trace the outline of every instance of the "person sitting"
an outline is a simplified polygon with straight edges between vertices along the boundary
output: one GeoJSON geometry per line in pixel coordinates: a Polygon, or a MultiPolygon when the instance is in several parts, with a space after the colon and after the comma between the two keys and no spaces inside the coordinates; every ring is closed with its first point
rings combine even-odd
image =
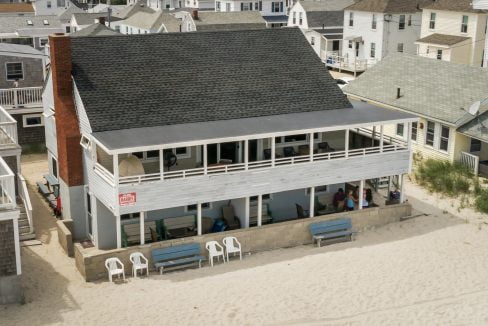
{"type": "Polygon", "coordinates": [[[398,190],[398,189],[393,190],[395,191],[390,192],[390,200],[400,200],[401,195],[399,191],[398,190]]]}
{"type": "Polygon", "coordinates": [[[343,189],[341,188],[339,188],[337,192],[334,194],[333,201],[333,206],[337,212],[340,206],[344,206],[345,194],[343,189]]]}
{"type": "Polygon", "coordinates": [[[369,206],[369,201],[367,199],[367,193],[366,189],[363,190],[362,203],[362,208],[368,208],[369,206]]]}

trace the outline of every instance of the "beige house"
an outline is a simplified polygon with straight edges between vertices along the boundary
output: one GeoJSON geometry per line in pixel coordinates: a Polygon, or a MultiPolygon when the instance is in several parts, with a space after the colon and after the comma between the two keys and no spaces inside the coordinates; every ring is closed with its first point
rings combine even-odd
{"type": "Polygon", "coordinates": [[[421,56],[457,63],[469,64],[478,67],[482,65],[485,34],[487,19],[487,14],[485,10],[473,9],[471,0],[438,0],[423,7],[420,39],[417,40],[417,53],[421,56]]]}
{"type": "Polygon", "coordinates": [[[412,123],[412,130],[408,131],[405,124],[385,125],[384,134],[404,140],[410,132],[414,151],[420,153],[423,158],[434,158],[466,162],[473,170],[484,174],[488,173],[488,103],[486,99],[488,92],[488,71],[482,68],[473,67],[404,54],[395,54],[387,57],[379,64],[369,70],[342,90],[350,97],[392,109],[416,114],[419,118],[419,123],[412,123]],[[469,112],[472,107],[480,110],[469,112]],[[469,85],[461,88],[460,85],[469,85]]]}

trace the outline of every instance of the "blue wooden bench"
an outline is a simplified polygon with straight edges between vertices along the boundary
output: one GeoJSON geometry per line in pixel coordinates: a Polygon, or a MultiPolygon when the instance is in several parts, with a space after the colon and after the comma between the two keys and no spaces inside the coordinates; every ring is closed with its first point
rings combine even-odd
{"type": "Polygon", "coordinates": [[[171,267],[172,268],[186,267],[186,266],[198,263],[199,267],[201,267],[201,262],[207,258],[201,255],[201,251],[200,244],[196,243],[191,243],[187,244],[178,245],[166,248],[161,248],[153,250],[151,253],[154,265],[161,275],[163,274],[163,269],[171,267]]]}
{"type": "Polygon", "coordinates": [[[41,182],[37,182],[38,190],[44,197],[48,197],[52,193],[48,188],[46,185],[41,182]]]}
{"type": "Polygon", "coordinates": [[[319,248],[321,245],[321,241],[326,240],[344,238],[345,240],[349,239],[351,241],[353,240],[353,236],[355,233],[352,228],[352,223],[350,218],[343,218],[341,219],[333,220],[316,223],[310,225],[309,227],[313,242],[317,242],[319,248]]]}

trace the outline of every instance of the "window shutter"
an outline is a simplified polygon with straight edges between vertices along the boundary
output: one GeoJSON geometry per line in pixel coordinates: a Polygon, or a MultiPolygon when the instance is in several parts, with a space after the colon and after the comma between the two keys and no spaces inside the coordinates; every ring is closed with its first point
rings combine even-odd
{"type": "Polygon", "coordinates": [[[283,2],[280,2],[280,12],[283,12],[283,2]]]}

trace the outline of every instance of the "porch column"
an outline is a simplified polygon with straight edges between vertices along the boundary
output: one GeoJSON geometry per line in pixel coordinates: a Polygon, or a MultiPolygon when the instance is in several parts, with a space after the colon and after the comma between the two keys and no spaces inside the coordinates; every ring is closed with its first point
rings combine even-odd
{"type": "Polygon", "coordinates": [[[358,195],[358,209],[361,210],[364,208],[362,206],[364,185],[364,180],[360,180],[360,183],[358,195]]]}
{"type": "Polygon", "coordinates": [[[16,274],[20,276],[22,272],[21,267],[21,260],[20,243],[20,239],[18,222],[18,218],[17,217],[12,219],[14,234],[15,258],[16,256],[16,274]]]}
{"type": "Polygon", "coordinates": [[[145,244],[145,229],[144,225],[145,221],[145,214],[144,212],[140,212],[140,243],[141,245],[145,244]]]}
{"type": "Polygon", "coordinates": [[[310,217],[314,217],[315,199],[315,187],[311,187],[310,190],[310,200],[309,215],[310,217]]]}
{"type": "Polygon", "coordinates": [[[310,145],[309,152],[310,158],[310,162],[313,162],[314,148],[314,133],[312,132],[309,137],[310,137],[310,145]]]}
{"type": "Polygon", "coordinates": [[[249,149],[249,141],[247,138],[244,142],[244,156],[245,170],[249,170],[248,169],[249,154],[248,156],[249,149]]]}
{"type": "Polygon", "coordinates": [[[387,193],[388,191],[387,195],[388,201],[390,198],[390,194],[392,186],[392,176],[388,176],[388,186],[387,193]]]}
{"type": "Polygon", "coordinates": [[[197,233],[198,235],[202,235],[202,206],[200,202],[197,205],[197,233]]]}
{"type": "Polygon", "coordinates": [[[245,209],[244,224],[244,228],[249,228],[250,216],[250,197],[245,197],[245,209]]]}
{"type": "Polygon", "coordinates": [[[275,137],[271,137],[271,166],[275,167],[275,137]]]}
{"type": "Polygon", "coordinates": [[[160,166],[160,179],[163,180],[164,178],[164,161],[163,150],[161,149],[159,150],[160,166]]]}
{"type": "Polygon", "coordinates": [[[119,156],[118,154],[114,154],[113,157],[113,167],[114,183],[116,187],[118,187],[119,179],[119,165],[118,160],[119,156]]]}
{"type": "Polygon", "coordinates": [[[411,147],[412,141],[411,137],[412,139],[412,122],[408,122],[407,127],[408,128],[407,131],[407,141],[408,149],[412,148],[411,147]]]}
{"type": "Polygon", "coordinates": [[[401,174],[400,176],[399,174],[400,191],[400,203],[404,203],[406,197],[404,191],[405,193],[404,180],[404,174],[401,174]]]}
{"type": "Polygon", "coordinates": [[[372,147],[376,146],[375,145],[376,130],[376,126],[373,126],[372,135],[372,147]]]}
{"type": "Polygon", "coordinates": [[[116,236],[117,248],[121,248],[121,219],[120,215],[117,215],[116,218],[116,236]]]}
{"type": "Polygon", "coordinates": [[[258,195],[257,216],[257,226],[262,226],[262,194],[258,195]]]}
{"type": "Polygon", "coordinates": [[[381,125],[380,128],[380,152],[383,152],[384,140],[384,125],[381,125]]]}
{"type": "Polygon", "coordinates": [[[203,161],[204,175],[207,175],[207,167],[208,163],[207,156],[207,144],[204,144],[203,147],[203,161]]]}
{"type": "Polygon", "coordinates": [[[349,147],[349,129],[346,129],[345,132],[345,157],[347,158],[349,154],[348,155],[349,147]]]}

